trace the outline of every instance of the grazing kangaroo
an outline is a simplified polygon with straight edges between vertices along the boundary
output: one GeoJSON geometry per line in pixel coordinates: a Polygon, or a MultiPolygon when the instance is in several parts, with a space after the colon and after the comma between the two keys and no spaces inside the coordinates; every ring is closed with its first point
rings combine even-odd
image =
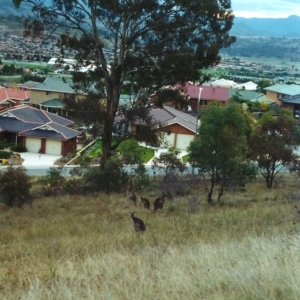
{"type": "Polygon", "coordinates": [[[140,219],[134,216],[135,212],[131,212],[131,218],[133,222],[134,227],[136,232],[144,232],[146,229],[146,227],[143,221],[140,219]]]}
{"type": "Polygon", "coordinates": [[[150,201],[148,199],[144,198],[141,196],[140,197],[140,201],[142,205],[142,207],[146,209],[150,209],[150,201]]]}
{"type": "Polygon", "coordinates": [[[136,194],[131,190],[133,189],[129,188],[127,190],[127,198],[133,202],[134,204],[135,205],[136,205],[136,201],[137,199],[136,194]]]}
{"type": "Polygon", "coordinates": [[[168,196],[163,192],[162,191],[162,196],[158,198],[154,201],[154,212],[158,210],[163,208],[165,200],[165,196],[166,197],[168,196]]]}

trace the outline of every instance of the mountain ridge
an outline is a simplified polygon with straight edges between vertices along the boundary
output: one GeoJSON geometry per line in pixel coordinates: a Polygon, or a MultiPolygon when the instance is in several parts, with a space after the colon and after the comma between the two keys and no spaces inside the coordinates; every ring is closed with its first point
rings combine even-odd
{"type": "Polygon", "coordinates": [[[233,26],[230,32],[232,35],[241,36],[262,36],[285,37],[289,37],[300,38],[300,16],[292,15],[286,18],[253,18],[235,17],[233,26]]]}
{"type": "MultiPolygon", "coordinates": [[[[300,38],[300,16],[292,15],[286,18],[254,18],[234,17],[234,23],[230,32],[230,34],[237,36],[262,36],[283,37],[287,37],[300,38]]],[[[28,16],[31,12],[30,5],[27,3],[22,3],[19,9],[16,9],[11,0],[0,0],[0,7],[5,9],[0,13],[0,15],[5,15],[28,16]]],[[[43,2],[49,4],[49,0],[46,0],[43,2]]]]}

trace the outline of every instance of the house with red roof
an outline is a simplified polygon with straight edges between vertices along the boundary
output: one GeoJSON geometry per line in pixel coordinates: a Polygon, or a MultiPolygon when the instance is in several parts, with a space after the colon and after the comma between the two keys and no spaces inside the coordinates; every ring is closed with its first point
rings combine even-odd
{"type": "Polygon", "coordinates": [[[226,105],[227,104],[230,97],[230,89],[225,87],[218,87],[198,85],[187,83],[185,86],[185,90],[187,95],[189,99],[189,105],[191,106],[192,110],[196,111],[197,109],[197,104],[199,104],[199,109],[201,110],[206,108],[210,103],[214,102],[218,103],[222,105],[226,105]]]}
{"type": "MultiPolygon", "coordinates": [[[[230,89],[225,87],[218,87],[210,86],[198,85],[188,82],[184,86],[177,84],[174,86],[166,86],[161,89],[179,89],[180,93],[185,95],[187,103],[185,107],[179,103],[170,99],[166,104],[172,107],[175,107],[180,110],[184,111],[189,105],[192,111],[197,111],[197,104],[200,110],[205,109],[211,102],[216,102],[222,105],[226,105],[230,97],[230,89]]],[[[156,98],[156,94],[153,94],[151,98],[151,102],[155,103],[156,98]]]]}
{"type": "Polygon", "coordinates": [[[30,91],[26,91],[18,89],[6,88],[1,88],[0,91],[0,110],[1,110],[23,104],[24,103],[29,102],[30,98],[30,91]]]}

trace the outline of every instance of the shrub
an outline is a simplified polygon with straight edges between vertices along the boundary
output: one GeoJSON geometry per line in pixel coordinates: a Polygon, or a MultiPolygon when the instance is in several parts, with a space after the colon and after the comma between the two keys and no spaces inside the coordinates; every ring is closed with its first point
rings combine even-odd
{"type": "Polygon", "coordinates": [[[29,203],[31,200],[29,192],[31,187],[30,178],[26,173],[26,169],[22,167],[15,168],[11,166],[6,169],[6,172],[0,172],[0,183],[1,181],[0,190],[0,198],[3,203],[10,207],[17,206],[19,207],[26,203],[29,203]]]}
{"type": "Polygon", "coordinates": [[[0,151],[0,159],[6,159],[10,158],[10,157],[12,154],[12,152],[6,151],[0,151]]]}
{"type": "Polygon", "coordinates": [[[117,192],[121,190],[128,182],[128,175],[123,169],[123,165],[122,161],[116,158],[111,158],[105,165],[104,170],[102,170],[98,167],[92,167],[87,169],[83,176],[86,192],[98,192],[103,191],[109,194],[111,192],[117,192]]]}
{"type": "Polygon", "coordinates": [[[0,150],[2,150],[9,147],[9,144],[6,139],[2,140],[0,142],[0,150]]]}
{"type": "Polygon", "coordinates": [[[45,179],[43,183],[43,184],[45,188],[45,192],[44,190],[45,195],[49,196],[56,193],[61,190],[65,181],[65,177],[62,175],[63,169],[63,167],[57,167],[59,168],[53,167],[51,167],[47,172],[46,178],[45,179]]]}
{"type": "Polygon", "coordinates": [[[27,148],[22,144],[19,144],[11,147],[11,151],[18,152],[27,152],[27,148]]]}

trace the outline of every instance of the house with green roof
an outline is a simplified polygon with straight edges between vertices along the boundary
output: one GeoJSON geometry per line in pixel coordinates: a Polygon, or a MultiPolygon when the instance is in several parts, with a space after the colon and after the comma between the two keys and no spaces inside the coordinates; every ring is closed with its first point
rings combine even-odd
{"type": "Polygon", "coordinates": [[[284,84],[277,84],[264,88],[264,89],[266,92],[266,97],[271,100],[275,101],[277,104],[281,106],[282,102],[282,98],[286,97],[287,96],[293,96],[300,95],[300,86],[296,84],[290,84],[292,85],[284,84]]]}
{"type": "Polygon", "coordinates": [[[268,106],[275,105],[276,105],[276,102],[273,100],[268,99],[266,95],[265,94],[250,90],[243,90],[231,89],[230,92],[230,99],[234,100],[241,103],[250,102],[254,103],[257,102],[263,105],[263,104],[268,106]]]}
{"type": "MultiPolygon", "coordinates": [[[[66,78],[54,77],[48,76],[44,82],[35,85],[30,88],[30,105],[36,108],[44,109],[50,112],[55,113],[61,115],[67,114],[64,109],[63,99],[75,93],[75,91],[72,86],[73,82],[71,78],[66,78]]],[[[85,97],[81,94],[75,95],[75,99],[85,97]]]]}

